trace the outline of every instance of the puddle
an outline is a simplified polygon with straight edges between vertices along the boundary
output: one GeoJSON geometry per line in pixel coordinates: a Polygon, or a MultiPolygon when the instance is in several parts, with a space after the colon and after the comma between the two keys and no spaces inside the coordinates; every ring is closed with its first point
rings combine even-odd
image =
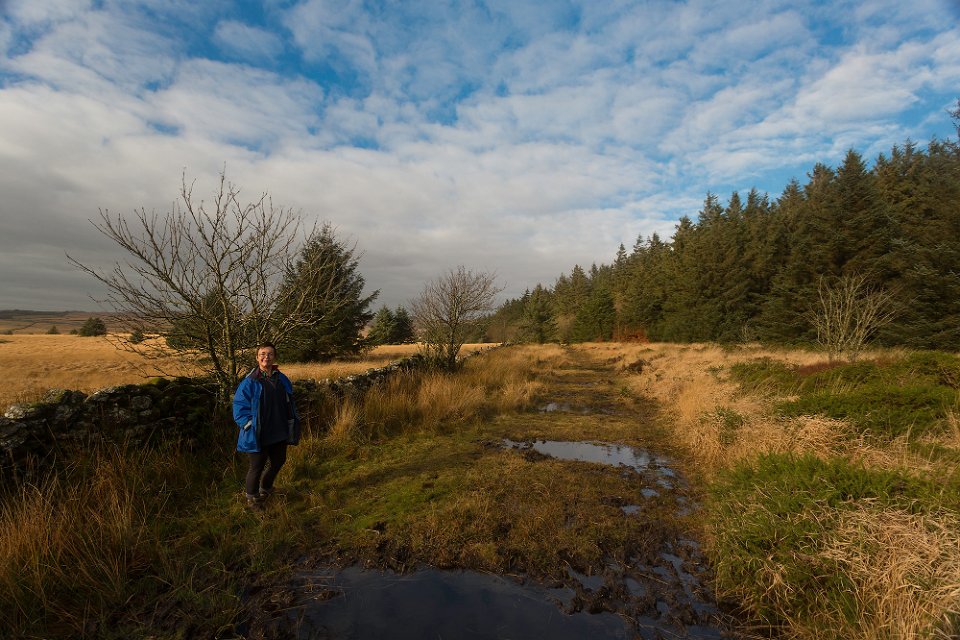
{"type": "Polygon", "coordinates": [[[654,456],[643,450],[623,445],[585,442],[537,440],[532,442],[519,442],[504,438],[504,445],[519,450],[533,450],[544,455],[562,460],[579,461],[626,467],[638,472],[653,471],[659,476],[657,483],[665,489],[673,488],[673,483],[666,478],[676,478],[675,472],[667,466],[669,460],[661,456],[654,456]]]}
{"type": "Polygon", "coordinates": [[[538,408],[539,413],[570,413],[584,415],[598,414],[609,415],[616,415],[617,412],[613,409],[605,407],[580,407],[565,403],[551,402],[538,408]]]}
{"type": "Polygon", "coordinates": [[[604,576],[588,576],[568,567],[567,572],[569,576],[575,579],[588,591],[597,591],[604,586],[604,576]]]}
{"type": "MultiPolygon", "coordinates": [[[[452,638],[475,639],[548,638],[552,640],[663,639],[667,638],[713,640],[729,637],[721,625],[722,616],[704,578],[710,573],[697,541],[678,538],[627,560],[608,558],[601,574],[587,575],[568,566],[565,578],[551,587],[526,580],[470,571],[423,568],[406,575],[356,568],[298,573],[286,592],[296,594],[295,601],[259,621],[258,633],[263,637],[290,637],[308,640],[364,640],[375,638],[410,640],[452,638]]],[[[640,449],[614,444],[552,441],[519,442],[504,440],[506,446],[557,458],[613,465],[639,474],[639,480],[657,487],[640,489],[646,500],[678,500],[671,487],[683,482],[668,466],[668,460],[640,449]]],[[[626,517],[644,517],[645,503],[620,505],[626,517]]]]}
{"type": "MultiPolygon", "coordinates": [[[[702,622],[713,617],[715,609],[701,601],[693,603],[695,621],[678,625],[672,615],[677,598],[661,583],[675,577],[667,567],[650,568],[658,580],[651,582],[629,577],[622,580],[623,590],[628,602],[649,601],[643,612],[624,610],[588,613],[571,605],[585,593],[610,594],[610,585],[604,577],[584,575],[569,568],[568,574],[580,585],[576,588],[550,588],[490,574],[468,571],[449,571],[427,568],[404,575],[350,566],[340,571],[321,571],[300,574],[295,589],[301,596],[298,603],[274,615],[265,628],[257,629],[266,637],[301,638],[305,640],[366,640],[376,638],[399,640],[420,640],[424,638],[458,638],[484,640],[519,638],[550,638],[554,640],[598,640],[682,638],[708,640],[719,640],[728,636],[718,628],[702,622]]],[[[668,567],[677,568],[679,557],[664,558],[668,567]]]]}
{"type": "Polygon", "coordinates": [[[297,637],[311,639],[366,640],[376,638],[390,638],[394,640],[421,640],[425,638],[497,639],[504,638],[546,638],[565,640],[588,638],[600,640],[635,638],[635,632],[631,625],[618,615],[609,612],[596,614],[582,613],[567,614],[557,605],[573,597],[573,590],[519,584],[507,578],[475,572],[426,569],[403,575],[351,567],[333,574],[303,575],[302,579],[313,586],[315,599],[297,612],[288,611],[284,626],[288,630],[296,628],[297,637]]]}

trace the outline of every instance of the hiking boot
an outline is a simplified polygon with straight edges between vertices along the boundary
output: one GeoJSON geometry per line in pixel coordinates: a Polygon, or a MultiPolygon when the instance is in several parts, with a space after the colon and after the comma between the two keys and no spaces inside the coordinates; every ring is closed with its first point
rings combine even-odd
{"type": "Polygon", "coordinates": [[[261,512],[264,511],[264,502],[262,496],[246,494],[247,507],[253,511],[261,512]]]}
{"type": "Polygon", "coordinates": [[[272,495],[273,495],[274,491],[272,488],[270,489],[261,488],[259,491],[259,500],[264,501],[272,495]]]}

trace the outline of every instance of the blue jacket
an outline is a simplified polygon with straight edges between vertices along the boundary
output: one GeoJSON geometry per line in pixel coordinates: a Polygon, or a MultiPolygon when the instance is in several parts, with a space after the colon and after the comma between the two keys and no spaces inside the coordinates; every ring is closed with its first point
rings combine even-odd
{"type": "MultiPolygon", "coordinates": [[[[260,404],[263,397],[263,384],[257,375],[258,368],[254,368],[240,383],[235,393],[233,404],[233,414],[235,422],[240,429],[238,439],[237,450],[241,452],[254,453],[260,452],[260,404]]],[[[294,401],[292,383],[285,375],[277,371],[278,378],[286,392],[292,419],[288,423],[289,430],[287,443],[293,445],[298,444],[300,437],[300,421],[294,401]]]]}

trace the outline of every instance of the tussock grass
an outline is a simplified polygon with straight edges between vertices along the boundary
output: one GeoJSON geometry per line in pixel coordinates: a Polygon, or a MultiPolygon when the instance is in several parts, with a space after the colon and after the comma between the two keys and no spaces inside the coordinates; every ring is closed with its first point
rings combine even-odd
{"type": "Polygon", "coordinates": [[[674,442],[691,458],[690,468],[707,479],[739,460],[747,459],[766,452],[834,451],[847,440],[846,427],[840,422],[819,417],[801,416],[790,419],[772,414],[770,399],[764,394],[747,394],[727,375],[732,366],[759,359],[768,359],[794,366],[814,365],[824,359],[821,354],[796,350],[779,350],[753,346],[733,350],[714,345],[632,344],[601,343],[579,347],[599,360],[611,362],[625,378],[625,385],[633,394],[657,400],[674,442]]]}
{"type": "Polygon", "coordinates": [[[239,606],[229,584],[221,583],[219,591],[208,591],[211,581],[220,583],[223,573],[171,524],[184,507],[180,493],[198,490],[189,478],[196,476],[195,461],[183,456],[175,446],[153,452],[104,445],[57,475],[53,475],[4,496],[0,506],[0,614],[0,628],[11,630],[16,637],[123,637],[132,619],[157,629],[173,629],[185,619],[196,625],[198,602],[203,602],[206,633],[229,625],[239,606]]]}
{"type": "Polygon", "coordinates": [[[960,592],[960,549],[957,532],[959,495],[945,494],[935,480],[912,477],[904,472],[872,469],[838,458],[824,460],[812,455],[769,455],[726,471],[712,489],[716,499],[711,503],[716,533],[715,545],[717,580],[721,589],[735,596],[755,613],[763,626],[792,638],[915,638],[946,630],[949,613],[955,610],[960,592]]]}
{"type": "MultiPolygon", "coordinates": [[[[896,508],[879,509],[866,505],[843,513],[822,545],[821,557],[833,563],[854,585],[853,614],[848,622],[863,639],[884,640],[889,638],[956,637],[957,617],[960,612],[960,518],[953,514],[919,514],[896,508]]],[[[818,631],[810,628],[807,635],[812,636],[818,631]]]]}
{"type": "MultiPolygon", "coordinates": [[[[492,352],[467,361],[459,372],[453,375],[437,371],[409,371],[392,377],[384,383],[369,390],[362,399],[349,398],[339,406],[328,431],[328,439],[342,442],[349,441],[366,442],[408,433],[441,433],[499,413],[521,410],[527,408],[543,383],[534,379],[534,370],[544,362],[542,355],[533,355],[530,349],[517,348],[492,352]]],[[[558,351],[549,357],[558,357],[558,351]]]]}
{"type": "Polygon", "coordinates": [[[960,425],[957,391],[960,381],[960,359],[952,354],[895,349],[872,351],[853,364],[828,361],[821,353],[798,350],[767,349],[755,344],[731,350],[710,345],[599,345],[579,347],[586,353],[621,370],[634,394],[657,399],[662,409],[661,421],[689,462],[688,468],[711,488],[708,543],[718,573],[718,592],[742,603],[763,633],[796,639],[956,637],[960,630],[960,571],[957,536],[960,505],[960,425]]]}
{"type": "Polygon", "coordinates": [[[357,437],[357,433],[360,423],[361,414],[356,402],[351,399],[346,399],[337,406],[334,416],[327,433],[327,437],[334,442],[344,442],[349,441],[357,437]]]}

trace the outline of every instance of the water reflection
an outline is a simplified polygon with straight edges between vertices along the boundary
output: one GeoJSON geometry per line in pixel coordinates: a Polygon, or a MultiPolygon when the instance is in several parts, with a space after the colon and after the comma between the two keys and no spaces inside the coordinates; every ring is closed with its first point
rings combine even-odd
{"type": "Polygon", "coordinates": [[[426,569],[402,576],[391,573],[350,567],[332,575],[303,576],[309,581],[319,583],[322,600],[314,602],[304,609],[298,622],[299,637],[317,640],[328,638],[365,640],[379,638],[398,640],[420,640],[428,638],[502,639],[511,638],[548,638],[562,640],[634,638],[634,632],[624,619],[612,613],[589,614],[585,613],[566,614],[557,606],[573,596],[572,590],[523,585],[499,576],[466,571],[445,571],[426,569]]]}
{"type": "MultiPolygon", "coordinates": [[[[443,571],[427,567],[405,575],[350,567],[330,573],[300,573],[294,590],[309,600],[303,606],[292,609],[278,619],[279,628],[306,640],[461,638],[472,639],[545,638],[557,639],[692,638],[715,640],[728,636],[716,623],[721,617],[709,590],[699,579],[705,560],[696,541],[678,538],[647,558],[610,559],[602,574],[586,575],[568,566],[566,586],[553,588],[496,575],[467,571],[443,571]]],[[[642,517],[649,504],[662,500],[673,500],[679,512],[688,512],[691,507],[673,488],[683,482],[669,466],[667,459],[639,449],[615,444],[537,440],[533,442],[504,441],[504,445],[520,450],[531,450],[554,458],[619,466],[637,472],[657,488],[643,488],[640,492],[645,501],[620,506],[626,517],[642,517]]]]}
{"type": "Polygon", "coordinates": [[[509,447],[521,450],[533,450],[545,455],[562,460],[580,461],[617,466],[624,466],[639,472],[654,470],[662,477],[658,483],[665,488],[669,488],[673,485],[666,479],[675,477],[675,472],[666,465],[670,462],[662,456],[654,456],[644,450],[623,445],[587,442],[537,440],[530,442],[520,442],[504,438],[504,444],[509,447]]]}

